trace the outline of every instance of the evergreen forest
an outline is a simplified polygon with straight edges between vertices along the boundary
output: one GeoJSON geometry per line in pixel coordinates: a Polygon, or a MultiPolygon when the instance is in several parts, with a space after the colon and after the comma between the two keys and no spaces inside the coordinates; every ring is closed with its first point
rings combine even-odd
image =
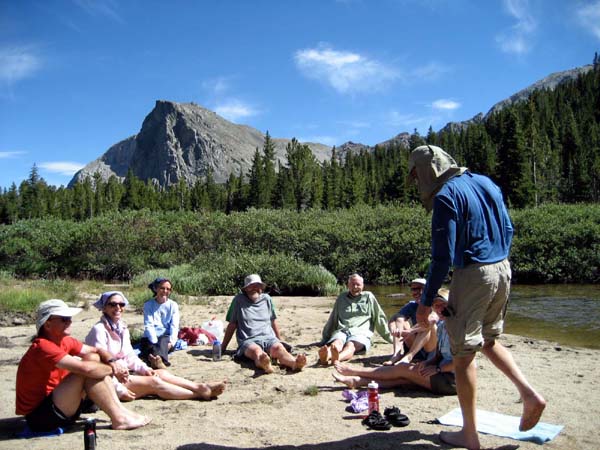
{"type": "Polygon", "coordinates": [[[482,119],[446,128],[437,133],[430,129],[424,137],[415,129],[411,135],[409,148],[400,145],[376,146],[373,150],[356,153],[349,152],[341,159],[334,146],[330,161],[320,164],[307,146],[293,139],[286,149],[287,164],[275,164],[273,141],[267,131],[263,149],[256,149],[251,169],[248,174],[233,175],[223,184],[215,183],[210,173],[201,181],[190,187],[184,182],[165,188],[137,178],[130,172],[122,182],[114,177],[104,182],[98,175],[70,188],[49,186],[39,175],[37,168],[33,166],[29,178],[0,192],[0,223],[9,224],[21,219],[50,217],[73,220],[85,220],[107,212],[144,209],[165,211],[224,212],[244,211],[250,208],[289,209],[300,211],[312,208],[330,210],[365,204],[371,206],[390,203],[405,204],[416,198],[415,189],[404,184],[410,150],[425,143],[440,146],[453,156],[459,164],[490,177],[502,188],[509,207],[522,208],[548,203],[598,202],[600,195],[600,58],[595,54],[593,69],[572,81],[561,84],[554,90],[537,90],[526,100],[506,107],[482,119]]]}

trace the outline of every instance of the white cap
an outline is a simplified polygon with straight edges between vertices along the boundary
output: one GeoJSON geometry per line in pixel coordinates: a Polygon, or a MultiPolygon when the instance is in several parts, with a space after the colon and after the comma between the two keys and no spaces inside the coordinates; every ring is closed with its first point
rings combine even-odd
{"type": "Polygon", "coordinates": [[[378,383],[373,380],[369,382],[368,387],[370,389],[377,389],[378,387],[378,383]]]}
{"type": "Polygon", "coordinates": [[[413,279],[410,283],[410,285],[415,284],[419,284],[423,286],[427,285],[426,284],[426,279],[422,278],[415,278],[417,279],[413,279]]]}
{"type": "Polygon", "coordinates": [[[242,289],[244,289],[253,284],[261,284],[263,290],[266,286],[266,284],[262,282],[261,277],[257,274],[251,274],[246,277],[244,281],[244,285],[242,289]]]}
{"type": "Polygon", "coordinates": [[[81,312],[83,308],[77,308],[69,307],[63,300],[57,299],[51,299],[41,303],[38,307],[37,315],[36,328],[38,332],[50,316],[72,317],[81,312]]]}

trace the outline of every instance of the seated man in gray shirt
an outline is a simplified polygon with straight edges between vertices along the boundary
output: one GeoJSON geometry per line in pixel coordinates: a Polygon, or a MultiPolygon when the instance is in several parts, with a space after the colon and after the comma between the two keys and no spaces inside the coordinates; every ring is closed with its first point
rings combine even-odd
{"type": "Polygon", "coordinates": [[[295,357],[288,352],[282,342],[271,297],[263,292],[265,285],[258,274],[253,274],[246,277],[241,293],[237,294],[233,299],[226,318],[228,322],[221,349],[225,351],[235,331],[238,343],[237,356],[244,356],[254,361],[255,365],[266,373],[274,372],[271,362],[271,358],[276,358],[281,366],[285,366],[293,370],[301,370],[307,363],[306,355],[302,354],[295,357]]]}

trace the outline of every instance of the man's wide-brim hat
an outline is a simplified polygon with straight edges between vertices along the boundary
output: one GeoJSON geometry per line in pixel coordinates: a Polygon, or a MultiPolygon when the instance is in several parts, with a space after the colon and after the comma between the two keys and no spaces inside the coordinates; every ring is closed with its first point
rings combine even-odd
{"type": "Polygon", "coordinates": [[[41,303],[38,307],[37,313],[36,328],[38,332],[44,324],[51,316],[72,317],[81,312],[83,308],[69,307],[63,300],[57,299],[51,299],[41,303]]]}
{"type": "Polygon", "coordinates": [[[263,290],[266,286],[266,284],[262,282],[261,277],[257,274],[252,274],[245,277],[243,289],[245,289],[249,286],[253,284],[260,284],[263,290]]]}

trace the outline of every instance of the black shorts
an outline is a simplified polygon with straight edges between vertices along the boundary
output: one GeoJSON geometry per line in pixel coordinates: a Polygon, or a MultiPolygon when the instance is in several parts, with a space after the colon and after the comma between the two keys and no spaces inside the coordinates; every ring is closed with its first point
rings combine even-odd
{"type": "Polygon", "coordinates": [[[25,416],[28,425],[31,430],[37,432],[46,432],[55,430],[57,428],[67,428],[74,424],[79,417],[81,412],[81,403],[74,416],[67,418],[53,402],[52,393],[49,394],[35,410],[25,416]]]}
{"type": "Polygon", "coordinates": [[[455,377],[454,373],[450,372],[443,372],[441,373],[437,373],[431,376],[430,379],[431,389],[433,393],[440,395],[457,395],[455,377]]]}

